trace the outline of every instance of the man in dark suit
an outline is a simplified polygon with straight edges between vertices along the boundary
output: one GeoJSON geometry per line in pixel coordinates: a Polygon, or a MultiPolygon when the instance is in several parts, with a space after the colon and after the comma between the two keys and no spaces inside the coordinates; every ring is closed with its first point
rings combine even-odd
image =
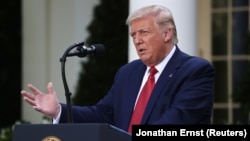
{"type": "MultiPolygon", "coordinates": [[[[121,67],[116,73],[112,87],[105,97],[99,101],[96,105],[90,106],[72,106],[73,121],[76,123],[92,122],[99,123],[109,123],[117,127],[127,131],[132,124],[210,124],[212,115],[214,87],[214,78],[215,72],[214,68],[207,60],[197,57],[189,55],[181,51],[177,45],[178,41],[176,28],[174,20],[170,10],[165,7],[157,5],[153,5],[144,7],[133,13],[128,17],[127,22],[130,28],[130,34],[132,38],[138,55],[140,59],[131,62],[121,67]],[[157,68],[154,77],[155,83],[150,96],[145,108],[139,108],[142,112],[142,116],[138,118],[136,122],[131,122],[131,118],[137,113],[136,107],[140,100],[139,96],[147,79],[151,67],[157,68]]],[[[53,117],[53,123],[62,123],[67,122],[67,108],[65,104],[59,103],[51,82],[48,82],[48,93],[45,94],[29,83],[28,88],[33,92],[31,93],[22,89],[21,93],[26,102],[33,106],[34,109],[44,114],[53,117]]]]}

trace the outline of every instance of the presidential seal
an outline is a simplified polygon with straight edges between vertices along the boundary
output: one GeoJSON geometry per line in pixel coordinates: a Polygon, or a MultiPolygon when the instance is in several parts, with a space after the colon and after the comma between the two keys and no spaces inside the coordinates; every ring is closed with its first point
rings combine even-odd
{"type": "Polygon", "coordinates": [[[48,136],[43,139],[41,140],[44,141],[61,141],[58,137],[52,136],[48,136]]]}

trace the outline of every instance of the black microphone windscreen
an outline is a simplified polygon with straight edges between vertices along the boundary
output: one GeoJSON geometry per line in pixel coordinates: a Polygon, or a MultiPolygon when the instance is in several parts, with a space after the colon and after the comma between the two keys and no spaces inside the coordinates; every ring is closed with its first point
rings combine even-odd
{"type": "Polygon", "coordinates": [[[104,54],[105,50],[105,48],[103,44],[93,44],[95,45],[91,45],[95,47],[95,51],[96,55],[99,55],[104,54]]]}

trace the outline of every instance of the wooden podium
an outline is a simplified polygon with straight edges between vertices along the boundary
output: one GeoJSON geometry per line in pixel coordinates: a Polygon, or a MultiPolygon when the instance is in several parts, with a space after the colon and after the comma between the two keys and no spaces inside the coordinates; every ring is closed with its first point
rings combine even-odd
{"type": "Polygon", "coordinates": [[[132,139],[131,135],[127,132],[109,124],[101,123],[84,123],[80,124],[72,123],[67,123],[65,124],[23,124],[15,125],[13,134],[12,141],[62,141],[131,141],[132,139]]]}

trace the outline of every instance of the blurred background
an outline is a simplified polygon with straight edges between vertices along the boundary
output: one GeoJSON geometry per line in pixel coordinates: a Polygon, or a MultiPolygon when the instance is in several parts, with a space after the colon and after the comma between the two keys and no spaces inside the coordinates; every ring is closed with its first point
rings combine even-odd
{"type": "Polygon", "coordinates": [[[18,121],[22,120],[32,123],[42,123],[46,117],[36,112],[28,105],[23,103],[20,93],[21,89],[27,89],[27,84],[32,83],[44,92],[47,92],[47,84],[49,81],[53,82],[60,101],[65,102],[65,93],[61,75],[61,62],[59,61],[66,49],[71,45],[80,41],[85,41],[86,45],[101,43],[105,45],[106,51],[103,56],[91,56],[84,58],[72,57],[67,59],[65,69],[69,88],[72,93],[72,98],[73,104],[92,104],[105,95],[112,83],[115,72],[120,66],[137,58],[136,54],[128,33],[128,29],[125,23],[126,18],[130,12],[142,6],[150,4],[162,4],[169,8],[173,13],[176,23],[179,40],[179,47],[190,54],[202,57],[207,59],[214,65],[216,70],[215,87],[215,96],[213,122],[215,124],[249,124],[250,120],[250,40],[249,32],[250,26],[250,0],[188,0],[184,1],[180,0],[156,0],[152,1],[148,0],[143,1],[135,0],[121,0],[117,2],[114,0],[73,0],[69,1],[65,0],[2,0],[0,6],[0,87],[1,91],[0,106],[0,129],[14,125],[18,121]]]}

